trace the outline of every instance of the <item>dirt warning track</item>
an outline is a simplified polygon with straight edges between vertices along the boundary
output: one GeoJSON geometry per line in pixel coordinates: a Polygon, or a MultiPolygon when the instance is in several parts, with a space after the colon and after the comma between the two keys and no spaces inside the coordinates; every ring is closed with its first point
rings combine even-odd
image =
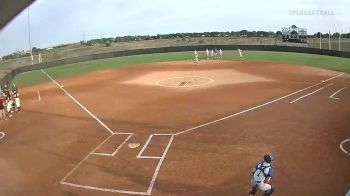
{"type": "MultiPolygon", "coordinates": [[[[349,138],[350,97],[350,77],[346,74],[307,67],[256,62],[212,61],[201,61],[200,66],[193,66],[191,61],[161,63],[128,68],[99,71],[76,77],[56,80],[43,70],[43,74],[50,78],[52,82],[21,89],[24,111],[0,125],[6,135],[0,142],[2,185],[0,192],[6,195],[46,195],[131,195],[247,195],[250,188],[250,170],[260,160],[265,152],[272,152],[276,158],[275,165],[276,175],[272,182],[279,195],[344,195],[349,189],[350,175],[344,175],[350,163],[349,157],[340,147],[341,142],[349,138]],[[140,143],[140,148],[128,148],[129,143],[140,143]],[[39,89],[42,100],[33,102],[39,89]]],[[[346,143],[341,148],[347,148],[346,143]]]]}

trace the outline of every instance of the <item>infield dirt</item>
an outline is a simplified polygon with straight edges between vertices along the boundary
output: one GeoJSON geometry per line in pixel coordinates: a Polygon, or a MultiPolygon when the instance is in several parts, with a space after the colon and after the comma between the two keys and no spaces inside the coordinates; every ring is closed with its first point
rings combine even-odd
{"type": "Polygon", "coordinates": [[[0,142],[0,195],[114,195],[123,194],[70,186],[59,182],[64,178],[64,182],[85,186],[136,192],[147,192],[161,158],[136,158],[152,134],[177,134],[170,143],[172,135],[164,136],[153,136],[142,155],[152,157],[162,157],[169,143],[169,151],[165,154],[155,179],[151,195],[247,195],[250,188],[251,169],[261,160],[264,153],[271,152],[275,155],[275,176],[271,182],[276,188],[276,195],[344,195],[350,187],[349,157],[339,149],[339,143],[350,136],[350,87],[338,93],[339,100],[329,99],[330,95],[342,88],[350,85],[350,76],[345,74],[323,83],[320,81],[337,76],[338,72],[302,66],[249,61],[220,61],[206,60],[196,66],[190,61],[158,63],[140,66],[99,71],[74,77],[57,80],[72,96],[115,132],[133,133],[127,141],[127,135],[112,135],[53,83],[45,83],[20,89],[23,111],[9,120],[0,123],[1,130],[7,134],[0,142]],[[161,79],[189,76],[212,78],[213,82],[206,85],[183,88],[172,88],[156,85],[161,79]],[[189,129],[262,104],[317,83],[315,86],[262,107],[186,132],[189,129]],[[99,153],[113,153],[123,141],[141,143],[140,147],[133,149],[124,144],[114,156],[90,155],[91,151],[110,135],[108,140],[95,151],[99,153]],[[290,102],[322,87],[326,87],[292,104],[290,102]],[[37,98],[38,89],[41,95],[41,101],[32,102],[37,98]],[[77,169],[70,173],[78,165],[77,169]]]}

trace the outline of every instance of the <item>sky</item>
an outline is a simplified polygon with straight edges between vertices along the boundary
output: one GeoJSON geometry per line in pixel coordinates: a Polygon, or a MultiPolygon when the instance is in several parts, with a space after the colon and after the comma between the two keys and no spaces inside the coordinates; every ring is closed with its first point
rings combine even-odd
{"type": "Polygon", "coordinates": [[[221,0],[217,1],[211,0],[84,0],[64,1],[60,0],[37,0],[19,14],[6,26],[0,30],[0,56],[11,53],[17,50],[29,50],[27,17],[29,8],[30,18],[31,40],[32,47],[46,48],[61,44],[70,43],[104,37],[112,37],[130,35],[152,35],[170,33],[218,31],[261,30],[275,32],[284,27],[288,27],[294,24],[308,29],[308,34],[313,34],[319,31],[326,33],[328,30],[346,33],[350,31],[350,13],[347,9],[350,5],[350,0],[294,0],[290,1],[272,0],[221,0]]]}

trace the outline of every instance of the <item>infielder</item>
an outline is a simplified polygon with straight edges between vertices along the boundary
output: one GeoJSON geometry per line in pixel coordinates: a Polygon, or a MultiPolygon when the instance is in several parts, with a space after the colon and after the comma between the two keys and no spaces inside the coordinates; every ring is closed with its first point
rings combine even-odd
{"type": "Polygon", "coordinates": [[[264,196],[269,196],[274,192],[274,188],[269,184],[268,184],[270,180],[273,175],[273,169],[271,165],[273,160],[273,156],[271,154],[267,154],[265,155],[264,156],[264,161],[256,165],[256,166],[252,171],[253,176],[251,180],[252,188],[251,193],[250,191],[250,196],[254,196],[258,189],[259,190],[264,191],[264,196]]]}

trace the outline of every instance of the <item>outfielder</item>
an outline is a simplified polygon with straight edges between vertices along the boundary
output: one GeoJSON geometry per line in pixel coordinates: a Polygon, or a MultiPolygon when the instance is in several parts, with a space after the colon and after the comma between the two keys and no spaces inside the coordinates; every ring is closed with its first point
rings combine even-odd
{"type": "Polygon", "coordinates": [[[211,53],[211,58],[215,57],[214,56],[214,50],[212,48],[211,53]]]}
{"type": "Polygon", "coordinates": [[[198,53],[195,53],[194,58],[194,63],[195,65],[199,65],[199,57],[198,53]]]}
{"type": "Polygon", "coordinates": [[[240,59],[244,59],[243,58],[242,50],[238,48],[237,50],[238,50],[239,55],[240,59]]]}
{"type": "Polygon", "coordinates": [[[209,52],[208,48],[207,50],[206,48],[206,56],[208,60],[209,58],[209,54],[210,56],[209,52]]]}
{"type": "Polygon", "coordinates": [[[269,184],[268,184],[270,180],[273,175],[273,169],[271,165],[273,160],[273,156],[270,154],[266,154],[264,157],[264,161],[256,165],[256,166],[252,171],[253,176],[251,180],[252,188],[251,193],[250,191],[250,196],[254,196],[258,189],[259,190],[264,191],[264,196],[269,196],[274,192],[274,188],[269,184]]]}
{"type": "Polygon", "coordinates": [[[219,49],[219,58],[222,58],[223,57],[223,53],[221,49],[219,49]]]}

